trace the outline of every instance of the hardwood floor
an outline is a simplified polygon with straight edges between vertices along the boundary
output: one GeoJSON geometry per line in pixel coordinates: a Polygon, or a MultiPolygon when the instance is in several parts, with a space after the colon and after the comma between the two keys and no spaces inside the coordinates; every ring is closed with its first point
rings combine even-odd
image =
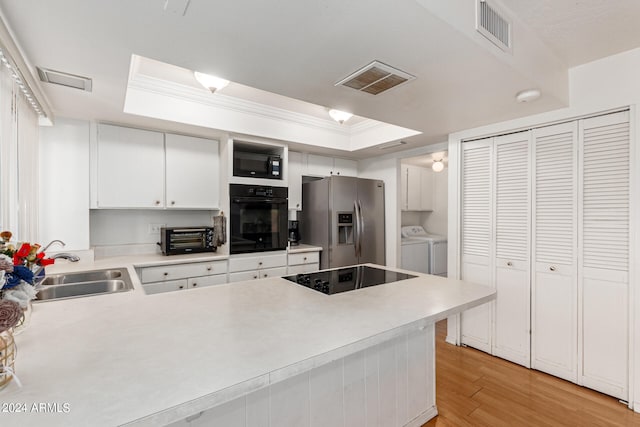
{"type": "Polygon", "coordinates": [[[422,427],[484,426],[640,426],[640,416],[613,398],[537,371],[528,369],[470,348],[458,347],[445,343],[446,321],[438,323],[436,327],[436,396],[439,415],[422,427]]]}

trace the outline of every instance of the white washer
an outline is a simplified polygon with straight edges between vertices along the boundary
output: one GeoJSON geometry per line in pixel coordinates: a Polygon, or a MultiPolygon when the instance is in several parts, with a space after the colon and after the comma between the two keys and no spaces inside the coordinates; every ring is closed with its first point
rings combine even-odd
{"type": "Polygon", "coordinates": [[[401,241],[401,268],[408,270],[424,273],[429,273],[429,242],[422,239],[402,238],[401,241]]]}
{"type": "MultiPolygon", "coordinates": [[[[404,267],[405,253],[407,251],[407,257],[411,258],[413,255],[409,254],[412,250],[405,251],[405,243],[420,241],[427,243],[428,248],[426,273],[447,277],[447,241],[446,237],[427,233],[422,226],[405,226],[401,228],[402,242],[402,258],[403,268],[412,269],[408,267],[404,267]]],[[[413,270],[423,272],[422,270],[413,270]]]]}

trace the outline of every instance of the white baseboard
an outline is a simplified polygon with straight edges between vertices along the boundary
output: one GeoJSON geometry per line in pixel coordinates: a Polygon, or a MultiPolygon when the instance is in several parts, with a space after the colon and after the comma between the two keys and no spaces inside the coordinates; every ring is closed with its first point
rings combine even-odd
{"type": "Polygon", "coordinates": [[[405,427],[420,427],[427,422],[438,415],[437,407],[435,405],[422,413],[405,425],[405,427]]]}
{"type": "Polygon", "coordinates": [[[450,337],[452,336],[447,335],[445,339],[445,343],[446,342],[452,345],[457,345],[457,341],[455,337],[450,337]]]}

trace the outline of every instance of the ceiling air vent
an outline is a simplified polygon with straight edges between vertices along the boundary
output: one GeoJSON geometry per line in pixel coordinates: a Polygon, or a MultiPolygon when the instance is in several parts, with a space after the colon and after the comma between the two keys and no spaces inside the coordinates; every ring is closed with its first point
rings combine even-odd
{"type": "Polygon", "coordinates": [[[504,51],[511,52],[512,45],[511,42],[511,23],[501,15],[496,7],[485,0],[477,0],[476,15],[477,15],[476,26],[477,31],[497,46],[504,51]]]}
{"type": "Polygon", "coordinates": [[[92,79],[85,77],[39,67],[36,68],[41,81],[45,82],[74,88],[90,92],[92,91],[92,79]]]}
{"type": "Polygon", "coordinates": [[[345,86],[360,91],[375,95],[379,94],[387,90],[399,85],[415,79],[415,76],[407,73],[385,64],[377,61],[374,61],[369,64],[336,83],[335,86],[345,86]]]}

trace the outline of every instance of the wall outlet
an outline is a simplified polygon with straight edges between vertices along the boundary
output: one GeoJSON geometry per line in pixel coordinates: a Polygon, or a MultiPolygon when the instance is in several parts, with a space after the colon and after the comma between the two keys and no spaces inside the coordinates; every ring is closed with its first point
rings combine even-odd
{"type": "Polygon", "coordinates": [[[150,223],[148,229],[148,233],[151,234],[159,234],[161,230],[161,228],[166,226],[166,224],[158,224],[150,223]]]}

